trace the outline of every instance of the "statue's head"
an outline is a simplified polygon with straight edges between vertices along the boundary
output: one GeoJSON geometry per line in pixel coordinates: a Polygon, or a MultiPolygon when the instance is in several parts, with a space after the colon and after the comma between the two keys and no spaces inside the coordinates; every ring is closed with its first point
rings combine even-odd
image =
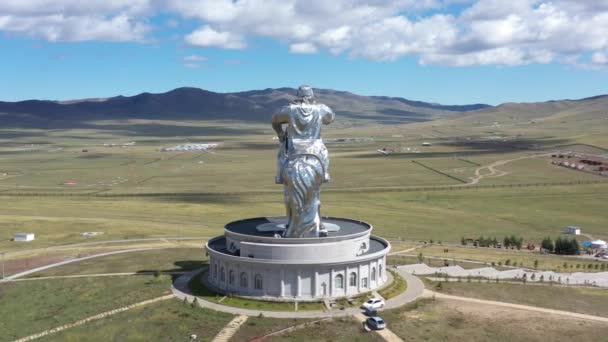
{"type": "Polygon", "coordinates": [[[298,88],[297,95],[303,102],[307,102],[308,103],[314,102],[314,95],[313,91],[311,87],[307,85],[302,85],[298,88]]]}

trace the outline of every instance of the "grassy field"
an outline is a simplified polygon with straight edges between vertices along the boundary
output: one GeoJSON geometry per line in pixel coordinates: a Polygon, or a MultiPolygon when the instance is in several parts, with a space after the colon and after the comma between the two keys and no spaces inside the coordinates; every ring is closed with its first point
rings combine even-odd
{"type": "Polygon", "coordinates": [[[563,317],[513,309],[497,308],[488,305],[474,304],[458,301],[440,300],[432,301],[430,299],[412,304],[408,307],[383,311],[382,316],[391,330],[406,341],[543,341],[567,341],[572,340],[593,341],[607,333],[608,328],[606,324],[590,322],[563,317]]]}
{"type": "Polygon", "coordinates": [[[169,300],[129,310],[107,318],[61,332],[47,337],[43,341],[148,341],[152,339],[161,341],[182,341],[189,340],[192,334],[197,335],[197,341],[210,341],[233,317],[232,315],[208,310],[198,307],[193,308],[176,300],[169,300]]]}
{"type": "Polygon", "coordinates": [[[240,328],[231,339],[230,341],[237,342],[244,341],[248,341],[255,338],[293,326],[309,322],[312,320],[300,319],[282,319],[258,317],[250,317],[240,328]]]}
{"type": "MultiPolygon", "coordinates": [[[[464,281],[462,282],[442,282],[442,293],[460,296],[482,299],[529,305],[547,308],[581,313],[608,317],[608,291],[604,289],[585,288],[544,285],[530,285],[503,283],[486,283],[468,282],[464,281]]],[[[428,288],[435,288],[435,282],[424,280],[429,284],[428,288]]]]}
{"type": "Polygon", "coordinates": [[[404,292],[407,288],[407,283],[397,272],[390,271],[393,278],[393,282],[388,286],[377,292],[386,299],[392,298],[404,292]]]}
{"type": "Polygon", "coordinates": [[[127,272],[164,271],[186,271],[199,268],[207,264],[208,258],[202,248],[168,248],[166,249],[154,249],[146,251],[133,252],[86,260],[53,268],[33,274],[31,277],[61,276],[65,275],[84,274],[116,273],[127,272]]]}
{"type": "MultiPolygon", "coordinates": [[[[11,251],[62,244],[102,240],[181,236],[205,237],[219,234],[226,222],[247,216],[280,215],[284,212],[280,186],[274,185],[276,145],[268,125],[216,122],[132,121],[125,122],[97,122],[89,129],[57,130],[0,130],[0,249],[11,251]],[[218,142],[220,147],[210,152],[168,153],[159,149],[185,142],[218,142]],[[38,240],[27,244],[10,242],[13,232],[35,231],[38,240]],[[104,232],[100,237],[84,238],[79,234],[89,231],[104,232]],[[136,141],[136,146],[110,147],[103,144],[121,144],[136,141]],[[63,185],[69,180],[77,181],[75,185],[63,185]]],[[[483,140],[487,129],[466,123],[438,121],[436,125],[372,125],[330,128],[325,131],[331,156],[332,182],[324,186],[323,203],[325,215],[353,217],[371,222],[379,235],[410,240],[437,240],[457,242],[463,236],[518,234],[535,243],[547,235],[556,237],[565,225],[575,224],[596,238],[608,238],[608,219],[603,213],[603,204],[608,196],[608,184],[514,187],[523,184],[608,181],[608,178],[554,167],[547,158],[528,158],[548,151],[553,146],[585,142],[581,137],[550,138],[554,129],[538,125],[536,135],[520,138],[507,125],[499,130],[502,136],[510,136],[509,140],[483,140]],[[469,183],[477,169],[499,161],[511,161],[495,168],[504,172],[493,178],[488,168],[479,171],[486,177],[469,190],[459,179],[469,183]],[[350,143],[333,143],[330,138],[364,137],[370,140],[350,143]],[[385,157],[375,151],[385,146],[395,152],[385,157]],[[525,150],[531,141],[546,150],[525,150]],[[423,149],[420,145],[425,140],[433,140],[434,146],[423,149]],[[440,190],[445,186],[457,186],[467,190],[440,190]]],[[[593,135],[589,142],[598,141],[593,135]]]]}
{"type": "Polygon", "coordinates": [[[11,340],[32,334],[64,324],[69,323],[116,308],[153,298],[169,293],[170,277],[164,276],[157,278],[149,276],[123,276],[125,277],[99,278],[58,279],[39,281],[13,282],[0,284],[0,331],[2,331],[2,338],[11,340]]]}

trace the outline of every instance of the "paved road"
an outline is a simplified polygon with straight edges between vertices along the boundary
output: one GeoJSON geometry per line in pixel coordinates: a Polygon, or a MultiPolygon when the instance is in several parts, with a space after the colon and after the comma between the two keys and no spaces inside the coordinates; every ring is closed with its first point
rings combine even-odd
{"type": "Polygon", "coordinates": [[[513,308],[539,312],[559,315],[586,320],[596,321],[606,323],[608,323],[608,317],[604,317],[571,312],[537,307],[533,306],[516,304],[497,301],[484,300],[472,298],[449,295],[428,290],[424,290],[424,297],[431,297],[449,299],[489,305],[496,306],[513,308]]]}

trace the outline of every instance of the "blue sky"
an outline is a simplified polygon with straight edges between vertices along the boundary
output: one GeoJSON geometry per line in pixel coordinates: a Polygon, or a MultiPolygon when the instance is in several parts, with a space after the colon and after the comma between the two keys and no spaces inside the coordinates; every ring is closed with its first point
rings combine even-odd
{"type": "Polygon", "coordinates": [[[560,0],[547,3],[532,0],[496,1],[443,0],[382,2],[338,1],[331,7],[318,4],[306,5],[296,0],[286,0],[281,2],[249,0],[235,1],[178,0],[163,2],[145,0],[104,2],[92,1],[90,5],[80,5],[74,0],[56,0],[62,5],[42,7],[39,0],[25,1],[8,0],[0,6],[0,101],[14,101],[28,99],[68,99],[137,94],[143,92],[163,92],[185,85],[223,92],[282,87],[308,83],[315,87],[345,90],[365,95],[385,95],[446,104],[526,102],[585,97],[608,93],[608,37],[608,0],[586,5],[573,1],[560,0]]]}

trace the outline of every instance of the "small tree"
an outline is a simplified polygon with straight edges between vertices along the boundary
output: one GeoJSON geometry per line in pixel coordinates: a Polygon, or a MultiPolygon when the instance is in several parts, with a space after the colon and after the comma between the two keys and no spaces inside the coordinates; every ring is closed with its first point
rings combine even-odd
{"type": "Polygon", "coordinates": [[[467,243],[465,238],[464,235],[461,239],[461,245],[467,245],[467,243]]]}
{"type": "Polygon", "coordinates": [[[531,280],[534,281],[536,277],[534,273],[531,275],[531,280]]]}
{"type": "Polygon", "coordinates": [[[197,306],[198,302],[197,297],[195,297],[191,303],[191,307],[194,308],[197,306]]]}
{"type": "Polygon", "coordinates": [[[437,283],[435,287],[436,290],[438,291],[442,291],[443,287],[442,283],[441,281],[437,283]]]}
{"type": "Polygon", "coordinates": [[[419,263],[423,263],[423,255],[421,251],[418,256],[419,263]]]}
{"type": "Polygon", "coordinates": [[[509,266],[511,262],[510,259],[508,259],[505,261],[505,265],[508,266],[509,266]]]}
{"type": "Polygon", "coordinates": [[[534,268],[537,269],[538,269],[538,260],[534,260],[534,268]]]}
{"type": "Polygon", "coordinates": [[[539,280],[542,284],[544,281],[544,275],[541,275],[539,279],[539,280]]]}

